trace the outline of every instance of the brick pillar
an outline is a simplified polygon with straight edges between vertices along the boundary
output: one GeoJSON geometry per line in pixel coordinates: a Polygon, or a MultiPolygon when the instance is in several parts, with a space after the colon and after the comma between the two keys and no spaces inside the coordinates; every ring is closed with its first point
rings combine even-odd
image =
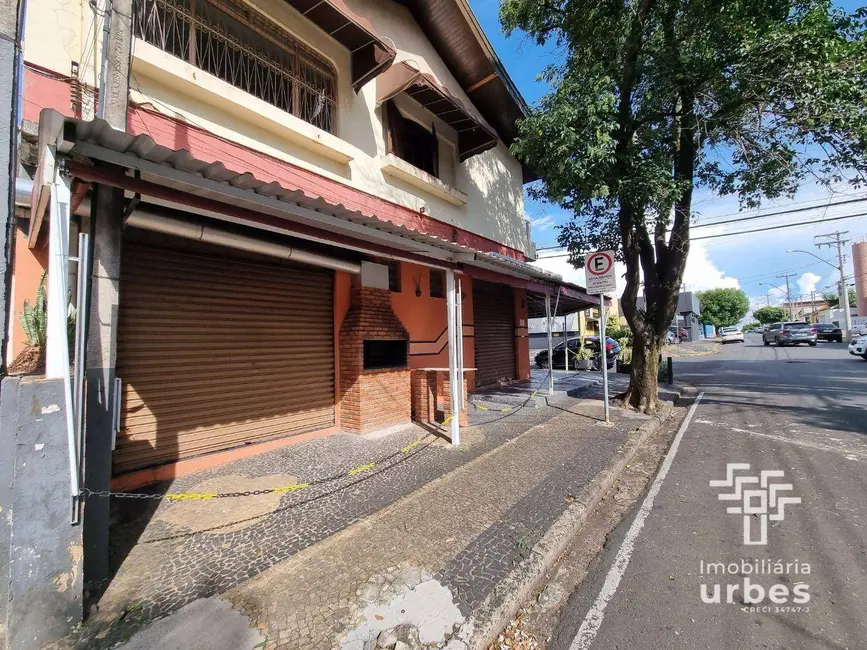
{"type": "MultiPolygon", "coordinates": [[[[444,416],[446,419],[451,412],[450,384],[448,374],[444,372],[442,380],[444,400],[444,416]]],[[[462,380],[462,401],[464,408],[460,411],[458,420],[461,427],[468,426],[467,389],[466,379],[462,380]]]]}

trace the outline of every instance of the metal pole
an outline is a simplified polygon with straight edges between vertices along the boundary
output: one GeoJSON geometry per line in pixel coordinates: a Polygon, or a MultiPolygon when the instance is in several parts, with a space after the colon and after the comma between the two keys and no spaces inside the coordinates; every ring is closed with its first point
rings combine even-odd
{"type": "Polygon", "coordinates": [[[461,412],[465,409],[464,398],[464,383],[465,379],[464,362],[463,331],[462,308],[462,289],[461,280],[458,278],[456,292],[456,319],[457,341],[457,358],[458,376],[460,381],[459,392],[458,411],[461,412]]]}
{"type": "Polygon", "coordinates": [[[564,330],[565,353],[564,357],[565,361],[565,370],[567,373],[569,369],[568,358],[569,351],[568,338],[568,314],[564,314],[564,325],[563,332],[564,330]]]}
{"type": "Polygon", "coordinates": [[[552,322],[551,313],[550,294],[545,294],[545,304],[547,328],[548,366],[549,370],[548,377],[548,391],[549,395],[553,395],[554,386],[553,371],[553,356],[552,333],[552,322]]]}
{"type": "Polygon", "coordinates": [[[459,380],[457,370],[457,347],[456,316],[456,289],[454,271],[448,268],[446,272],[447,292],[447,311],[449,358],[450,410],[449,419],[451,441],[453,446],[460,445],[459,412],[459,380]]]}
{"type": "Polygon", "coordinates": [[[852,327],[851,311],[848,296],[848,290],[846,286],[842,247],[843,243],[838,238],[837,247],[840,278],[840,301],[843,305],[846,336],[848,340],[852,327]]]}
{"type": "Polygon", "coordinates": [[[599,340],[603,378],[603,394],[604,418],[606,423],[610,422],[608,380],[607,364],[606,333],[605,294],[600,294],[600,336],[599,340]]]}

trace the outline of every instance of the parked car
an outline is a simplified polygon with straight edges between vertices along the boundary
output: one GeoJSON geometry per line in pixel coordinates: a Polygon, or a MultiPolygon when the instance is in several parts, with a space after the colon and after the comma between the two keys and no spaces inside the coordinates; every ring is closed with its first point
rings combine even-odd
{"type": "Polygon", "coordinates": [[[843,342],[843,334],[841,328],[831,323],[818,323],[813,326],[816,330],[818,339],[823,340],[839,342],[843,342]]]}
{"type": "Polygon", "coordinates": [[[764,346],[769,346],[773,341],[779,348],[788,345],[796,345],[801,343],[805,343],[812,347],[817,345],[818,337],[816,329],[810,323],[802,322],[778,322],[773,324],[762,334],[764,346]]]}
{"type": "MultiPolygon", "coordinates": [[[[565,352],[567,344],[571,353],[569,359],[569,367],[574,369],[574,355],[580,347],[580,339],[576,337],[562,342],[553,347],[553,369],[565,369],[565,352]]],[[[606,341],[606,353],[607,365],[609,369],[613,367],[615,359],[621,354],[622,350],[619,342],[607,336],[606,341]]],[[[600,357],[598,336],[589,336],[584,339],[586,349],[590,349],[594,362],[594,369],[598,369],[600,357]]],[[[540,368],[548,368],[548,350],[542,350],[535,357],[535,363],[540,368]]]]}
{"type": "Polygon", "coordinates": [[[855,337],[849,344],[848,348],[849,354],[862,357],[863,359],[867,360],[867,337],[855,337]]]}
{"type": "Polygon", "coordinates": [[[854,326],[852,332],[853,330],[853,335],[858,336],[867,336],[867,321],[865,323],[859,326],[854,326]]]}
{"type": "Polygon", "coordinates": [[[744,343],[744,333],[737,327],[731,326],[729,327],[724,327],[720,328],[719,333],[723,344],[734,342],[744,343]]]}

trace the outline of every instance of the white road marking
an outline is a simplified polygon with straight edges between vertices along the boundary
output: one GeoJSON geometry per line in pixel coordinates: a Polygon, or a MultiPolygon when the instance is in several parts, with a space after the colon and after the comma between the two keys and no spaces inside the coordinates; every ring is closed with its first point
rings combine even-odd
{"type": "MultiPolygon", "coordinates": [[[[851,460],[859,460],[856,456],[862,456],[861,460],[867,460],[867,451],[848,449],[793,439],[786,437],[732,428],[731,431],[746,433],[754,437],[758,437],[809,448],[821,451],[831,452],[851,455],[846,457],[851,460]]],[[[841,439],[831,439],[835,441],[841,439]]]]}
{"type": "Polygon", "coordinates": [[[646,519],[653,507],[654,501],[671,466],[683,436],[689,425],[704,394],[700,392],[680,427],[656,477],[651,486],[632,524],[628,530],[600,592],[581,625],[571,645],[569,650],[585,650],[591,646],[603,622],[605,608],[614,596],[631,559],[637,537],[642,529],[646,519]]]}

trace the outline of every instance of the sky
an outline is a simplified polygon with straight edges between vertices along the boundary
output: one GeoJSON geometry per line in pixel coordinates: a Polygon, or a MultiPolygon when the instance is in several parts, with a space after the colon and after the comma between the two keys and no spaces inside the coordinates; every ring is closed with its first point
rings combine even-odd
{"type": "MultiPolygon", "coordinates": [[[[719,197],[706,190],[696,192],[693,208],[698,215],[697,227],[693,226],[691,247],[684,279],[685,289],[694,291],[720,287],[738,287],[745,291],[755,306],[767,305],[769,291],[771,303],[778,304],[785,299],[785,280],[777,277],[785,273],[795,273],[789,280],[793,298],[817,291],[817,295],[828,288],[835,292],[839,274],[836,270],[836,249],[814,247],[814,235],[848,230],[847,238],[857,241],[867,237],[867,202],[835,207],[827,204],[867,196],[867,192],[854,193],[850,188],[840,187],[834,195],[813,183],[802,187],[792,201],[767,202],[761,213],[797,208],[813,208],[806,211],[781,217],[725,226],[701,225],[713,222],[717,217],[734,218],[757,214],[753,211],[740,213],[736,197],[719,197]],[[700,237],[768,226],[808,221],[808,225],[745,235],[696,239],[700,237]],[[804,253],[787,251],[801,249],[833,262],[833,266],[804,253]],[[862,213],[863,217],[832,221],[835,217],[862,213]]],[[[504,35],[498,19],[499,0],[470,0],[471,7],[513,80],[529,104],[536,104],[548,88],[536,78],[546,66],[556,62],[558,53],[553,46],[539,47],[523,34],[504,35]]],[[[532,236],[538,247],[556,246],[557,226],[568,220],[568,214],[555,206],[525,199],[525,209],[532,226],[532,236]]],[[[564,257],[539,261],[541,266],[562,275],[567,280],[583,284],[584,273],[569,266],[564,257]]],[[[851,12],[865,0],[847,0],[837,4],[851,12]]],[[[848,259],[846,274],[852,276],[852,264],[848,259]]]]}

